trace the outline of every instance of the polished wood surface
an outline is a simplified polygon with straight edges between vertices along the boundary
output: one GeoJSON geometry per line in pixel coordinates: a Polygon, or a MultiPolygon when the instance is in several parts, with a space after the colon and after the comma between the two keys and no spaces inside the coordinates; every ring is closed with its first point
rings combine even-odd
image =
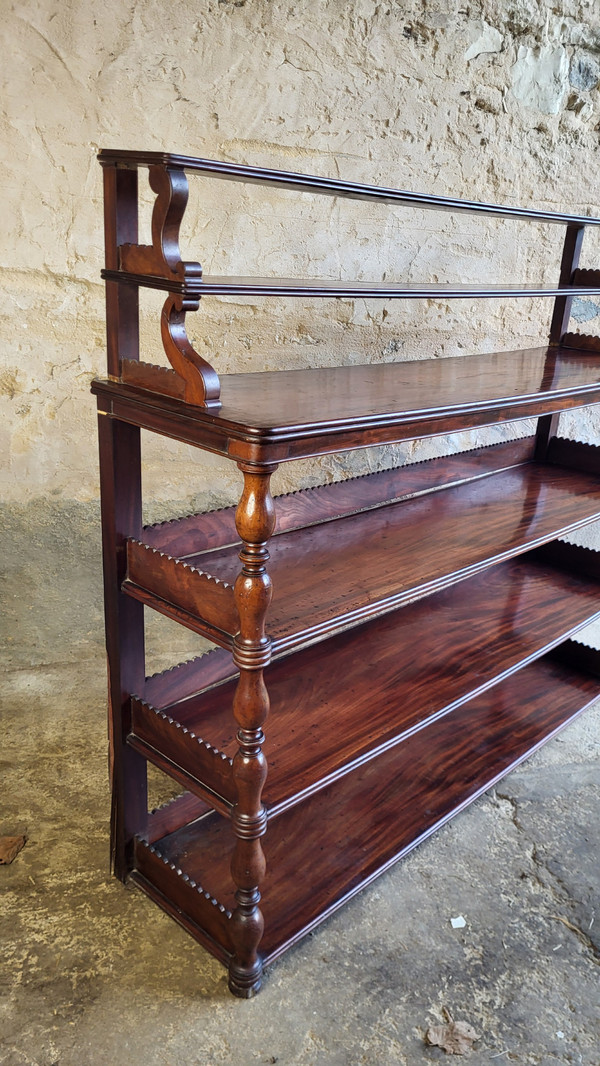
{"type": "Polygon", "coordinates": [[[584,229],[600,219],[492,205],[163,153],[104,152],[108,380],[93,383],[99,411],[112,797],[111,844],[115,873],[137,885],[229,967],[229,988],[245,998],[259,990],[264,966],[542,743],[600,694],[600,653],[573,638],[580,628],[600,615],[599,555],[555,540],[600,516],[600,449],[557,437],[559,413],[600,402],[599,342],[567,331],[573,296],[600,293],[600,271],[578,269],[584,229]],[[186,170],[235,181],[413,207],[552,223],[565,227],[560,275],[546,284],[499,278],[495,284],[390,281],[384,263],[373,280],[219,277],[204,274],[201,263],[183,261],[178,237],[188,197],[186,170]],[[548,344],[507,352],[428,360],[219,376],[187,338],[186,315],[200,311],[201,297],[352,298],[473,299],[549,296],[555,300],[548,344]],[[237,508],[142,529],[140,428],[176,439],[236,461],[243,481],[237,508]],[[279,462],[501,424],[537,416],[535,437],[271,499],[269,481],[279,462]],[[143,604],[163,613],[222,645],[209,654],[145,679],[143,604]],[[159,327],[168,367],[141,362],[138,296],[141,286],[167,292],[159,327]],[[183,785],[185,793],[152,813],[147,810],[147,761],[183,785]],[[151,244],[139,241],[137,169],[146,166],[154,199],[151,244]]]}
{"type": "Polygon", "coordinates": [[[98,424],[101,477],[102,536],[106,646],[109,665],[108,691],[109,703],[109,767],[111,794],[111,867],[116,876],[125,881],[131,870],[133,837],[145,826],[147,807],[147,781],[146,762],[125,742],[131,727],[130,693],[144,684],[144,622],[142,606],[121,591],[125,572],[125,537],[141,533],[142,512],[141,503],[140,434],[136,427],[100,416],[98,424]]]}
{"type": "Polygon", "coordinates": [[[282,435],[293,430],[310,433],[338,422],[374,425],[383,418],[393,418],[400,422],[427,416],[432,419],[455,410],[464,414],[467,427],[470,407],[538,403],[553,396],[563,398],[570,392],[576,393],[584,403],[600,397],[600,363],[595,355],[571,349],[541,347],[509,352],[407,362],[228,375],[222,378],[222,407],[218,414],[198,411],[197,417],[214,423],[243,428],[248,432],[266,430],[282,435]]]}
{"type": "MultiPolygon", "coordinates": [[[[269,569],[274,592],[267,626],[275,654],[322,638],[471,575],[484,568],[600,518],[600,483],[596,477],[553,466],[530,463],[389,505],[371,509],[328,522],[286,532],[271,539],[269,569]]],[[[208,551],[181,562],[131,541],[128,545],[129,571],[123,589],[137,598],[225,646],[231,646],[238,627],[234,614],[233,582],[239,569],[237,545],[208,551]],[[217,593],[222,602],[222,632],[215,627],[217,593]]],[[[369,500],[368,477],[354,487],[357,504],[363,487],[369,500]]]]}
{"type": "Polygon", "coordinates": [[[542,285],[489,284],[484,286],[473,284],[427,282],[413,283],[386,281],[352,281],[331,279],[236,277],[206,275],[187,280],[152,274],[102,270],[103,280],[136,287],[141,286],[197,298],[211,296],[274,296],[324,298],[350,298],[355,297],[385,299],[445,299],[515,298],[592,296],[600,294],[600,282],[552,286],[542,285]]]}
{"type": "MultiPolygon", "coordinates": [[[[594,582],[526,558],[503,565],[369,624],[271,664],[265,676],[271,704],[265,748],[270,770],[263,793],[271,818],[355,766],[424,727],[566,638],[600,614],[600,572],[594,582]],[[378,701],[373,703],[373,677],[377,677],[378,701]],[[481,646],[487,649],[482,663],[481,646]]],[[[128,743],[204,795],[207,788],[232,805],[237,797],[230,766],[236,747],[231,711],[235,680],[160,709],[134,697],[132,701],[132,734],[128,743]]],[[[571,550],[575,568],[580,562],[580,549],[564,544],[561,558],[568,563],[571,550]]],[[[600,570],[598,553],[587,552],[600,570]]]]}
{"type": "MultiPolygon", "coordinates": [[[[560,267],[559,285],[569,286],[573,281],[573,276],[578,266],[586,227],[579,225],[570,225],[566,227],[560,267]]],[[[572,309],[573,293],[555,298],[550,328],[549,339],[551,345],[567,344],[564,337],[569,325],[572,309]]],[[[545,460],[549,441],[558,435],[560,414],[556,412],[539,418],[536,430],[537,440],[535,458],[541,461],[545,460]]]]}
{"type": "Polygon", "coordinates": [[[210,812],[211,808],[195,795],[189,792],[183,793],[159,807],[149,812],[146,826],[143,836],[148,843],[152,843],[210,812]]]}
{"type": "Polygon", "coordinates": [[[577,349],[581,349],[596,353],[600,352],[600,337],[586,334],[567,332],[563,335],[562,342],[564,346],[577,349]]]}
{"type": "Polygon", "coordinates": [[[285,371],[226,376],[221,379],[221,409],[216,412],[113,382],[94,382],[93,391],[105,398],[106,409],[125,420],[235,458],[250,458],[254,461],[280,461],[329,451],[452,432],[600,402],[600,365],[596,353],[559,347],[546,347],[506,353],[401,363],[285,371]]]}
{"type": "Polygon", "coordinates": [[[231,653],[225,649],[215,648],[208,652],[146,678],[143,690],[144,697],[155,707],[162,708],[200,691],[211,687],[232,676],[237,672],[233,665],[231,653]]]}
{"type": "Polygon", "coordinates": [[[490,204],[428,194],[418,194],[406,191],[345,181],[338,179],[256,167],[218,160],[212,160],[174,153],[103,149],[97,156],[103,166],[119,165],[123,167],[158,166],[179,168],[192,172],[207,174],[217,178],[257,185],[268,185],[300,191],[310,191],[332,196],[375,201],[471,214],[563,224],[600,225],[600,218],[490,204]]]}
{"type": "Polygon", "coordinates": [[[554,436],[549,442],[547,450],[547,462],[555,465],[573,469],[590,474],[596,477],[600,476],[600,448],[595,444],[585,443],[554,436]]]}
{"type": "MultiPolygon", "coordinates": [[[[380,507],[382,502],[391,503],[438,488],[498,472],[526,462],[534,457],[535,437],[526,437],[405,465],[275,496],[275,524],[274,535],[380,507]]],[[[208,550],[238,543],[235,525],[235,506],[187,516],[144,527],[141,539],[144,543],[173,557],[184,560],[208,550]]]]}
{"type": "MultiPolygon", "coordinates": [[[[266,838],[267,872],[264,883],[265,933],[260,948],[267,964],[376,876],[531,753],[600,695],[600,680],[543,658],[400,744],[273,821],[266,838]]],[[[153,844],[153,852],[140,841],[136,849],[136,862],[150,878],[162,866],[169,896],[185,908],[194,908],[196,900],[182,900],[185,875],[226,908],[232,906],[227,857],[231,836],[227,820],[213,813],[153,844]]]]}

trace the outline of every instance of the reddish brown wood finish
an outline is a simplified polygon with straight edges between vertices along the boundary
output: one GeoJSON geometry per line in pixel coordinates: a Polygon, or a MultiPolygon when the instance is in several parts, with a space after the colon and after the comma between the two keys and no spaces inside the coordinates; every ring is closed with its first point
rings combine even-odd
{"type": "Polygon", "coordinates": [[[266,869],[261,839],[266,830],[266,812],[262,802],[262,791],[267,775],[267,764],[262,749],[264,738],[262,729],[269,712],[269,697],[262,674],[271,657],[271,643],[265,632],[265,621],[271,598],[271,580],[266,568],[269,557],[267,543],[275,526],[275,513],[270,488],[271,469],[258,469],[242,464],[244,487],[236,513],[236,529],[241,542],[239,556],[243,568],[236,579],[234,593],[240,624],[233,643],[233,660],[240,673],[233,699],[233,710],[238,726],[236,737],[238,748],[232,763],[232,776],[236,791],[236,801],[232,811],[232,821],[236,842],[231,864],[231,874],[236,887],[231,933],[234,951],[229,967],[229,987],[238,997],[249,998],[260,989],[262,978],[262,961],[257,951],[265,927],[260,905],[260,886],[266,869]]]}
{"type": "Polygon", "coordinates": [[[212,651],[147,678],[144,687],[143,696],[156,708],[164,708],[201,690],[209,688],[234,675],[236,670],[232,662],[231,654],[222,649],[213,649],[212,651]]]}
{"type": "Polygon", "coordinates": [[[533,561],[539,561],[546,564],[557,567],[564,571],[570,572],[582,578],[592,579],[593,583],[600,580],[600,552],[563,541],[557,540],[546,544],[532,552],[527,558],[533,561]]]}
{"type": "Polygon", "coordinates": [[[102,277],[106,280],[136,287],[141,286],[168,291],[191,299],[209,296],[274,296],[320,298],[350,298],[355,297],[385,299],[454,299],[555,297],[562,300],[576,295],[600,295],[599,274],[594,281],[565,286],[496,284],[481,285],[431,282],[411,283],[402,282],[352,281],[326,279],[298,278],[229,277],[211,276],[196,277],[186,282],[171,277],[167,278],[142,268],[151,261],[139,254],[140,272],[103,270],[102,277]]]}
{"type": "Polygon", "coordinates": [[[600,449],[596,445],[560,438],[552,438],[549,444],[547,452],[547,462],[568,469],[577,470],[596,477],[600,476],[600,449]]]}
{"type": "Polygon", "coordinates": [[[563,347],[570,347],[576,349],[580,349],[600,353],[600,337],[569,332],[564,334],[563,341],[563,347]]]}
{"type": "Polygon", "coordinates": [[[191,346],[185,328],[185,313],[198,310],[198,296],[185,295],[187,288],[194,289],[203,274],[199,263],[182,263],[179,247],[179,229],[188,199],[188,182],[182,168],[157,166],[150,167],[150,186],[157,195],[152,216],[152,246],[142,246],[137,243],[137,172],[113,166],[105,167],[106,270],[102,273],[107,283],[107,303],[109,330],[109,374],[142,388],[166,394],[212,410],[219,407],[219,380],[214,370],[191,346]],[[182,295],[170,295],[166,300],[161,318],[161,334],[165,351],[173,369],[171,374],[156,366],[139,362],[138,333],[138,285],[122,284],[130,271],[140,271],[140,284],[145,273],[157,275],[162,279],[161,287],[169,289],[172,281],[182,295]]]}
{"type": "Polygon", "coordinates": [[[140,166],[175,167],[225,180],[290,189],[301,192],[312,191],[325,195],[392,204],[401,204],[423,208],[495,217],[536,221],[565,225],[600,225],[600,219],[593,216],[551,212],[491,204],[362,184],[329,177],[316,176],[256,167],[165,152],[143,152],[123,150],[103,149],[97,157],[103,167],[116,165],[136,169],[140,166]]]}
{"type": "MultiPolygon", "coordinates": [[[[266,749],[270,768],[264,795],[270,818],[422,728],[548,650],[600,614],[600,566],[598,553],[586,552],[597,570],[596,581],[567,574],[526,557],[503,565],[351,632],[271,664],[266,673],[271,708],[266,749]],[[378,701],[373,702],[373,677],[378,685],[378,701]]],[[[230,762],[235,752],[235,733],[230,711],[236,682],[230,681],[159,711],[133,697],[131,745],[204,796],[209,789],[225,802],[214,805],[224,813],[236,800],[230,762]]],[[[561,559],[578,564],[581,550],[565,544],[561,559]]]]}
{"type": "MultiPolygon", "coordinates": [[[[566,229],[561,264],[559,282],[560,286],[569,286],[572,282],[574,273],[578,266],[585,231],[585,227],[580,225],[569,225],[566,229]]],[[[551,344],[560,345],[568,328],[571,312],[573,296],[570,294],[556,297],[554,305],[549,338],[551,344]]],[[[539,418],[536,434],[537,442],[535,457],[541,461],[545,459],[549,441],[559,433],[559,412],[539,418]]]]}
{"type": "Polygon", "coordinates": [[[125,539],[141,530],[140,435],[136,427],[99,415],[99,431],[106,642],[109,668],[109,719],[111,798],[111,860],[114,873],[124,881],[131,869],[133,836],[145,826],[147,809],[146,762],[125,743],[131,727],[129,694],[144,685],[144,631],[142,606],[122,593],[121,586],[125,573],[125,539]]]}
{"type": "MultiPolygon", "coordinates": [[[[595,477],[552,466],[530,463],[396,503],[288,532],[273,538],[270,547],[273,597],[268,626],[275,654],[322,638],[420,597],[600,517],[600,484],[595,477]]],[[[208,551],[180,562],[136,543],[128,543],[129,570],[124,589],[137,598],[226,646],[231,646],[239,626],[232,586],[237,570],[238,546],[208,551]],[[217,632],[214,623],[219,613],[212,599],[220,595],[223,630],[217,632]],[[144,589],[141,585],[144,568],[139,556],[149,555],[144,589]]],[[[368,477],[354,487],[357,507],[362,495],[373,501],[368,477]]]]}
{"type": "MultiPolygon", "coordinates": [[[[137,172],[107,165],[104,169],[104,204],[105,260],[107,269],[114,270],[119,266],[118,245],[124,241],[136,242],[138,233],[137,172]]],[[[119,378],[121,359],[137,360],[139,356],[139,302],[138,289],[107,281],[106,286],[107,354],[107,370],[110,377],[119,378]]]]}
{"type": "Polygon", "coordinates": [[[150,844],[175,831],[185,825],[209,813],[212,809],[196,796],[188,792],[185,792],[162,806],[150,812],[146,829],[143,835],[145,840],[150,844]]]}
{"type": "Polygon", "coordinates": [[[185,401],[185,382],[173,369],[155,365],[144,362],[127,359],[121,359],[121,381],[127,384],[154,392],[167,395],[185,401]]]}
{"type": "Polygon", "coordinates": [[[198,630],[216,642],[231,647],[231,639],[239,627],[239,617],[235,606],[233,585],[238,567],[233,568],[230,582],[225,582],[184,561],[178,561],[136,540],[130,540],[127,545],[127,573],[123,588],[127,593],[154,608],[181,621],[201,617],[203,624],[198,630]]]}
{"type": "Polygon", "coordinates": [[[545,347],[513,352],[403,363],[231,375],[221,379],[221,408],[218,413],[111,382],[94,382],[93,387],[105,408],[121,419],[234,458],[262,462],[276,462],[333,451],[429,436],[550,413],[600,401],[600,364],[595,353],[560,347],[545,347]]]}
{"type": "MultiPolygon", "coordinates": [[[[523,464],[534,457],[535,437],[527,437],[437,458],[297,491],[274,497],[276,516],[274,536],[307,526],[321,523],[381,506],[382,502],[392,503],[444,486],[502,471],[523,464]]],[[[142,538],[144,543],[173,557],[183,560],[209,550],[238,543],[235,525],[235,506],[225,509],[192,515],[145,527],[142,538]]]]}
{"type": "Polygon", "coordinates": [[[566,664],[569,668],[593,675],[596,679],[600,678],[600,652],[595,647],[578,640],[567,640],[553,652],[554,659],[558,662],[566,664]]]}
{"type": "Polygon", "coordinates": [[[130,878],[229,967],[230,990],[244,998],[258,991],[264,966],[557,731],[600,693],[600,652],[569,638],[600,612],[600,566],[597,554],[552,540],[600,516],[599,449],[557,438],[558,412],[600,401],[598,342],[566,332],[573,295],[600,293],[600,272],[577,270],[584,227],[600,219],[508,208],[158,153],[104,152],[108,381],[93,383],[99,410],[107,644],[109,663],[113,862],[117,875],[130,878]],[[205,277],[199,264],[182,262],[178,234],[188,195],[186,169],[226,179],[374,201],[566,225],[560,276],[556,286],[488,285],[205,277]],[[184,320],[204,296],[237,294],[324,297],[363,295],[395,298],[556,297],[549,346],[463,358],[228,376],[222,381],[190,345],[184,320]],[[540,418],[536,438],[289,495],[273,505],[268,483],[277,462],[488,426],[530,416],[540,418]],[[227,456],[239,464],[244,483],[238,508],[141,530],[140,427],[227,456]],[[229,648],[144,679],[143,604],[148,604],[229,648]],[[167,292],[160,329],[170,369],[139,361],[138,288],[142,285],[167,292]],[[192,790],[148,815],[146,760],[192,790]],[[137,167],[148,166],[155,197],[151,246],[139,246],[137,231],[137,167]],[[262,730],[271,707],[267,741],[262,730]]]}
{"type": "MultiPolygon", "coordinates": [[[[356,892],[461,809],[565,725],[600,694],[600,680],[542,659],[440,720],[270,823],[265,845],[269,867],[264,884],[265,933],[261,947],[265,965],[330,914],[356,892]]],[[[226,856],[229,833],[228,821],[215,814],[174,833],[154,845],[154,867],[162,857],[165,873],[164,896],[181,900],[178,890],[183,874],[206,886],[205,890],[227,907],[232,904],[226,856]]],[[[152,879],[146,847],[141,841],[136,847],[136,863],[143,864],[147,876],[152,879]]],[[[182,900],[184,912],[193,920],[198,920],[193,906],[182,900]]]]}

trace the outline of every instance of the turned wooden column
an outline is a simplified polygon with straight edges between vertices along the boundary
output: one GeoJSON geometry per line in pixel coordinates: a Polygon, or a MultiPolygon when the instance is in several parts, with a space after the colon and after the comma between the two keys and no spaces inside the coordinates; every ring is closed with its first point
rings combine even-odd
{"type": "Polygon", "coordinates": [[[238,726],[237,739],[239,747],[233,763],[233,774],[237,789],[237,802],[232,813],[233,828],[237,838],[231,866],[232,877],[237,887],[235,895],[237,906],[232,918],[232,935],[235,951],[229,970],[229,987],[238,997],[249,998],[261,989],[262,961],[258,953],[264,925],[260,906],[260,885],[264,877],[266,866],[261,840],[266,830],[266,813],[261,796],[267,773],[267,763],[261,747],[264,739],[262,727],[268,715],[269,699],[262,672],[270,661],[271,643],[265,632],[265,618],[272,596],[271,581],[265,567],[270,555],[266,544],[275,526],[275,512],[269,482],[275,466],[259,467],[240,462],[244,480],[244,488],[236,513],[236,528],[243,543],[239,556],[243,566],[235,582],[235,599],[240,619],[240,630],[234,641],[233,659],[240,671],[233,707],[238,726]]]}

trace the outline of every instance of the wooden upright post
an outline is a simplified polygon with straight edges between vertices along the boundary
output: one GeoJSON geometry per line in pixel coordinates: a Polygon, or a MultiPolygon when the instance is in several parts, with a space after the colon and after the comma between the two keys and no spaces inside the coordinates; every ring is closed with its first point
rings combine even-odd
{"type": "MultiPolygon", "coordinates": [[[[104,187],[105,263],[107,270],[118,270],[120,265],[118,248],[124,244],[136,244],[138,239],[138,178],[137,169],[120,168],[115,165],[103,165],[104,187]]],[[[106,304],[108,376],[119,380],[122,359],[139,359],[139,298],[137,286],[126,285],[115,281],[106,281],[106,304]]]]}
{"type": "Polygon", "coordinates": [[[100,450],[106,644],[108,661],[110,769],[112,801],[111,814],[111,850],[112,870],[122,880],[126,879],[132,867],[133,835],[144,830],[147,816],[147,762],[127,745],[126,739],[131,729],[130,714],[130,693],[143,693],[145,667],[143,605],[122,593],[121,587],[126,567],[125,540],[129,536],[139,539],[141,532],[140,428],[115,419],[101,410],[98,415],[100,450]]]}
{"type": "MultiPolygon", "coordinates": [[[[142,527],[140,429],[112,418],[108,412],[99,409],[99,430],[104,571],[105,624],[109,679],[109,732],[112,803],[111,814],[111,860],[114,873],[124,881],[132,868],[132,844],[134,834],[144,828],[147,815],[146,762],[125,743],[130,724],[129,696],[133,692],[144,692],[144,630],[143,607],[120,591],[125,574],[125,541],[128,536],[140,539],[142,527]]],[[[138,197],[137,170],[113,165],[103,166],[106,269],[119,269],[118,246],[138,240],[138,197]]],[[[107,280],[106,296],[108,375],[119,379],[122,358],[139,359],[139,304],[137,288],[107,280]]]]}
{"type": "MultiPolygon", "coordinates": [[[[559,280],[559,285],[567,285],[571,282],[573,273],[578,267],[585,228],[583,225],[567,225],[565,234],[559,280]]],[[[567,329],[571,313],[573,297],[566,294],[555,297],[549,337],[550,346],[558,346],[567,329]]],[[[545,460],[550,439],[557,435],[560,414],[556,413],[537,419],[535,459],[541,461],[545,460]]]]}
{"type": "Polygon", "coordinates": [[[256,467],[250,464],[240,463],[244,478],[244,487],[236,515],[236,527],[243,544],[240,553],[242,568],[236,580],[234,593],[240,619],[240,630],[234,641],[233,659],[241,672],[234,700],[234,712],[238,725],[237,739],[239,747],[233,763],[233,774],[237,789],[237,802],[232,813],[233,828],[237,839],[231,865],[232,876],[237,888],[235,897],[237,906],[232,918],[232,936],[235,952],[229,968],[229,988],[240,998],[249,998],[260,990],[262,976],[262,962],[258,952],[264,924],[260,906],[260,887],[266,868],[261,839],[266,829],[266,812],[262,802],[262,791],[267,775],[267,763],[261,747],[264,739],[262,727],[269,713],[269,699],[263,676],[264,669],[270,661],[271,643],[265,632],[265,620],[272,594],[271,581],[265,567],[269,557],[267,544],[275,525],[274,503],[270,493],[270,478],[275,467],[256,467]]]}

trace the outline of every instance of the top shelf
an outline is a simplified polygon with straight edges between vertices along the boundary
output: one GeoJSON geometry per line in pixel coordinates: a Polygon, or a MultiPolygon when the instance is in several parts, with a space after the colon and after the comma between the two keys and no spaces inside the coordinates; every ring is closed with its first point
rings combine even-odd
{"type": "Polygon", "coordinates": [[[416,361],[227,375],[222,380],[222,405],[218,411],[211,411],[113,381],[93,382],[92,391],[103,397],[100,408],[142,426],[237,459],[251,457],[256,461],[279,461],[346,449],[425,437],[565,410],[600,402],[600,352],[546,346],[509,352],[416,361]]]}
{"type": "Polygon", "coordinates": [[[408,191],[298,173],[256,167],[170,153],[102,150],[97,157],[103,166],[115,165],[133,170],[141,166],[164,166],[207,175],[222,179],[250,184],[275,187],[345,198],[461,213],[574,226],[600,225],[600,217],[551,212],[478,202],[427,194],[418,194],[408,191]]]}

